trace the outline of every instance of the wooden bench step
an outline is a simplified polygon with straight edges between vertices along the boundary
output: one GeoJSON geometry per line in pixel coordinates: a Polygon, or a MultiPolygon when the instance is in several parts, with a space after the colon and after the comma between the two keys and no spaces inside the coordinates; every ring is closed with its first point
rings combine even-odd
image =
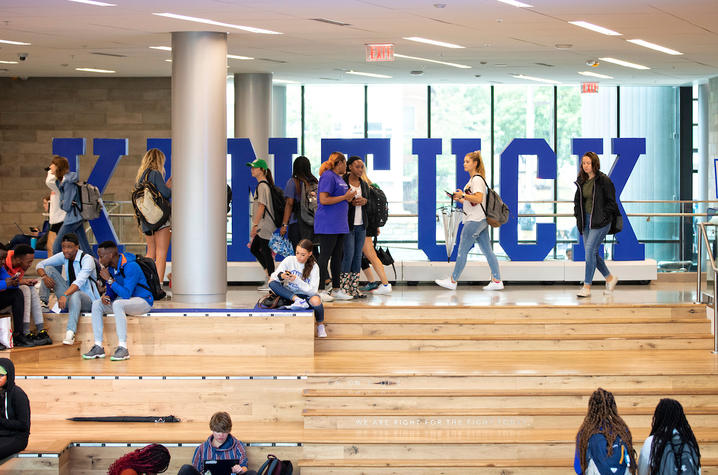
{"type": "MultiPolygon", "coordinates": [[[[318,398],[367,397],[402,398],[411,397],[415,398],[422,397],[508,397],[512,396],[525,397],[569,396],[588,397],[595,387],[590,385],[587,389],[559,388],[541,388],[535,389],[517,388],[495,389],[397,389],[387,385],[386,389],[363,389],[359,390],[347,389],[303,389],[303,396],[307,398],[318,398]]],[[[635,396],[659,396],[664,397],[694,395],[718,395],[718,381],[715,388],[682,388],[660,387],[643,387],[610,389],[614,396],[630,395],[635,396]]]]}
{"type": "MultiPolygon", "coordinates": [[[[354,409],[326,409],[322,408],[310,409],[304,409],[302,412],[304,416],[335,416],[346,417],[379,416],[395,416],[399,417],[410,416],[435,416],[440,417],[463,416],[549,416],[557,417],[566,416],[585,416],[586,408],[574,408],[570,407],[558,408],[535,407],[533,408],[426,408],[404,409],[378,409],[374,408],[354,409]]],[[[622,407],[618,410],[621,416],[629,415],[652,416],[656,407],[622,407]]],[[[707,407],[685,408],[685,412],[689,415],[718,416],[718,406],[711,406],[707,407]]]]}
{"type": "Polygon", "coordinates": [[[645,341],[654,340],[707,340],[712,342],[712,335],[704,333],[692,333],[659,335],[642,333],[602,334],[591,333],[589,334],[523,334],[519,335],[513,334],[485,334],[481,335],[461,334],[448,335],[440,334],[371,335],[355,335],[337,336],[331,335],[325,340],[319,341],[342,340],[450,340],[475,341],[509,341],[526,340],[530,341],[581,340],[641,340],[645,341]]]}
{"type": "Polygon", "coordinates": [[[448,460],[426,459],[365,459],[361,460],[347,459],[302,459],[298,461],[298,467],[354,467],[358,468],[369,467],[432,467],[436,468],[449,467],[460,467],[464,468],[481,467],[523,468],[538,467],[567,467],[567,459],[536,459],[532,460],[516,459],[452,459],[448,460]]]}
{"type": "Polygon", "coordinates": [[[54,361],[58,359],[74,357],[75,356],[79,357],[80,353],[80,344],[70,345],[65,345],[59,340],[55,340],[54,344],[32,347],[18,347],[6,350],[0,351],[0,356],[10,358],[15,365],[26,363],[31,363],[43,361],[54,361]]]}

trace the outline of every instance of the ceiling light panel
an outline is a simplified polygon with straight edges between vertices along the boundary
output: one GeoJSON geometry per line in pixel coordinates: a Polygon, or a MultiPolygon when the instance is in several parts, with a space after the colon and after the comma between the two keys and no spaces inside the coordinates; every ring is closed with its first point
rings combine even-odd
{"type": "Polygon", "coordinates": [[[403,39],[416,42],[449,48],[453,48],[457,49],[466,47],[459,45],[430,39],[419,37],[404,37],[403,39]]]}
{"type": "Polygon", "coordinates": [[[8,61],[0,60],[0,64],[19,64],[18,61],[8,61]]]}
{"type": "Polygon", "coordinates": [[[392,76],[374,73],[362,72],[350,70],[345,73],[347,74],[370,77],[375,78],[389,79],[393,77],[392,76]]]}
{"type": "Polygon", "coordinates": [[[562,84],[558,81],[542,78],[520,74],[516,75],[515,73],[512,77],[519,79],[527,80],[544,83],[553,84],[562,84]]]}
{"type": "Polygon", "coordinates": [[[577,73],[581,75],[605,79],[615,79],[611,76],[610,76],[602,74],[589,71],[583,71],[577,73]]]}
{"type": "Polygon", "coordinates": [[[606,35],[611,36],[621,36],[622,34],[604,27],[597,25],[584,21],[570,21],[569,23],[579,27],[583,28],[606,35]]]}
{"type": "Polygon", "coordinates": [[[229,54],[228,53],[227,58],[231,59],[244,60],[252,60],[255,58],[251,57],[244,56],[238,55],[233,55],[229,54]]]}
{"type": "Polygon", "coordinates": [[[16,45],[27,46],[31,45],[31,43],[14,41],[8,40],[4,40],[0,39],[0,43],[8,44],[12,45],[16,45]]]}
{"type": "Polygon", "coordinates": [[[102,2],[90,0],[68,0],[68,1],[76,3],[80,3],[90,5],[104,7],[112,7],[117,5],[115,4],[102,2]]]}
{"type": "Polygon", "coordinates": [[[608,57],[598,58],[603,61],[630,68],[641,70],[648,70],[652,68],[645,66],[639,64],[633,63],[619,59],[608,57]]]}
{"type": "Polygon", "coordinates": [[[496,0],[499,2],[520,8],[530,8],[534,6],[515,0],[496,0]]]}
{"type": "Polygon", "coordinates": [[[639,39],[629,39],[628,42],[641,46],[671,55],[682,55],[683,53],[660,45],[639,39]]]}
{"type": "Polygon", "coordinates": [[[116,71],[112,70],[99,69],[93,68],[75,68],[75,70],[80,71],[89,72],[104,73],[109,74],[116,73],[116,71]]]}
{"type": "Polygon", "coordinates": [[[253,33],[262,34],[278,35],[283,33],[270,30],[240,25],[225,23],[203,18],[189,16],[165,12],[161,13],[153,13],[153,15],[174,19],[199,23],[207,24],[215,26],[230,28],[236,29],[253,33]]]}
{"type": "Polygon", "coordinates": [[[401,54],[394,53],[394,57],[397,58],[409,59],[414,60],[427,62],[445,65],[457,68],[464,69],[471,69],[471,66],[455,63],[447,62],[425,58],[419,57],[410,56],[401,54]]]}

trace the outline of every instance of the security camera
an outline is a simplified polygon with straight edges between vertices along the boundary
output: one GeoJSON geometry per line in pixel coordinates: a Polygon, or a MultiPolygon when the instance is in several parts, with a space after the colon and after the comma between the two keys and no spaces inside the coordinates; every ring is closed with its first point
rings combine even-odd
{"type": "Polygon", "coordinates": [[[28,59],[29,55],[29,53],[18,53],[18,55],[17,56],[20,61],[25,61],[28,59]]]}

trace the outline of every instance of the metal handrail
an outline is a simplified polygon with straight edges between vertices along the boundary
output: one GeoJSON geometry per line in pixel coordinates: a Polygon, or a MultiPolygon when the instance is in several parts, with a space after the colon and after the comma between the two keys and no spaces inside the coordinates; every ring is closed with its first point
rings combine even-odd
{"type": "Polygon", "coordinates": [[[711,267],[714,273],[713,280],[713,325],[714,343],[713,354],[718,354],[718,270],[707,233],[706,228],[708,226],[718,227],[718,223],[705,222],[701,222],[696,224],[700,230],[701,238],[697,239],[697,288],[696,297],[697,303],[703,303],[702,292],[702,249],[704,242],[711,267]]]}

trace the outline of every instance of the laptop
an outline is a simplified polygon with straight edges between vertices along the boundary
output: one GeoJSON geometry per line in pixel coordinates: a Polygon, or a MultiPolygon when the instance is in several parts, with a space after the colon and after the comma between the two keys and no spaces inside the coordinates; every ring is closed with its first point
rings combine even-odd
{"type": "Polygon", "coordinates": [[[225,460],[209,460],[205,461],[203,466],[202,475],[232,475],[232,467],[240,463],[238,459],[227,459],[225,460]]]}

